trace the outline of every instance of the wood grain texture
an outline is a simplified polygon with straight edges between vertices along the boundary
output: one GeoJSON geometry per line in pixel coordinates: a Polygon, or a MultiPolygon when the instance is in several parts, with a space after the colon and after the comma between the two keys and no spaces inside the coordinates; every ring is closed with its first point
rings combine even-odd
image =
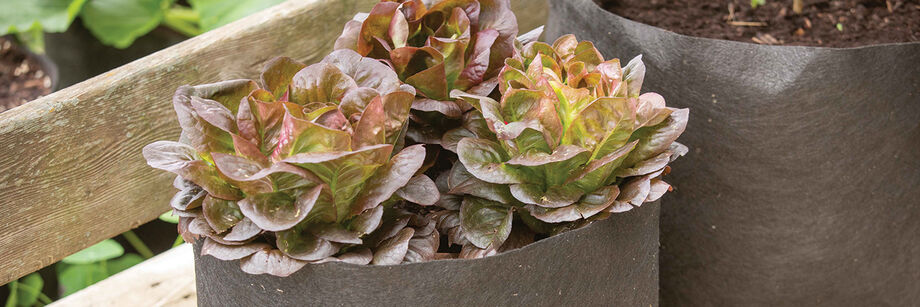
{"type": "Polygon", "coordinates": [[[193,250],[191,244],[182,244],[163,253],[53,303],[48,307],[69,307],[84,306],[88,307],[117,306],[152,306],[195,307],[197,303],[193,250]]]}
{"type": "Polygon", "coordinates": [[[369,9],[375,0],[347,0],[343,1],[291,1],[220,28],[2,114],[0,118],[0,257],[0,285],[48,265],[69,254],[146,222],[167,210],[169,199],[174,192],[170,184],[172,175],[148,167],[140,153],[143,146],[154,141],[177,139],[179,131],[170,98],[177,87],[183,84],[198,84],[230,79],[255,77],[265,62],[275,56],[286,55],[308,63],[320,59],[329,51],[343,24],[357,12],[369,9]]]}
{"type": "MultiPolygon", "coordinates": [[[[344,23],[356,13],[369,10],[377,0],[310,0],[287,2],[235,22],[1,114],[0,119],[0,260],[0,285],[58,261],[65,256],[151,220],[168,209],[168,201],[174,192],[170,184],[173,176],[148,167],[141,155],[142,146],[157,140],[176,140],[180,130],[171,104],[171,96],[177,87],[184,84],[200,84],[239,78],[255,78],[266,61],[276,56],[288,56],[308,63],[318,61],[330,50],[344,23]]],[[[542,23],[546,16],[546,2],[541,0],[515,0],[513,6],[528,11],[518,19],[525,28],[542,23]]]]}

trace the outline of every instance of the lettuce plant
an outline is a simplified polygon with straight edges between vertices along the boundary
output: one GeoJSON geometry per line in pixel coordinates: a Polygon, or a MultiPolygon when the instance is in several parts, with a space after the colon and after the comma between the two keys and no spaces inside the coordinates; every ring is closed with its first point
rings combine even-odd
{"type": "Polygon", "coordinates": [[[367,264],[394,264],[431,259],[439,245],[426,222],[418,221],[381,227],[383,215],[396,215],[394,205],[407,200],[428,206],[439,199],[433,180],[419,173],[427,153],[421,145],[404,147],[403,141],[411,105],[415,95],[413,87],[401,84],[395,72],[379,61],[363,57],[352,50],[338,50],[310,67],[287,58],[278,58],[270,62],[262,73],[260,82],[237,80],[204,85],[179,87],[173,101],[182,131],[179,142],[159,141],[145,147],[143,153],[150,166],[178,174],[173,186],[180,190],[170,203],[180,217],[179,230],[189,241],[197,236],[205,237],[202,252],[223,260],[241,259],[241,270],[255,274],[289,275],[308,263],[334,261],[367,264]]]}
{"type": "Polygon", "coordinates": [[[436,259],[442,235],[450,245],[460,245],[459,258],[479,258],[528,245],[540,237],[564,232],[656,200],[672,188],[660,178],[670,170],[667,164],[688,151],[675,141],[686,127],[689,110],[669,108],[660,94],[640,92],[646,69],[639,56],[622,67],[618,59],[605,60],[593,44],[567,34],[550,45],[536,41],[542,28],[517,38],[517,25],[508,0],[381,0],[370,12],[349,22],[335,44],[336,50],[320,62],[309,66],[284,57],[269,62],[259,81],[239,80],[179,88],[173,101],[182,131],[179,142],[160,141],[146,146],[143,153],[151,166],[178,174],[173,186],[180,190],[170,203],[180,218],[178,228],[187,240],[203,237],[202,253],[224,260],[239,260],[243,272],[287,276],[307,264],[335,261],[362,264],[395,264],[436,259]],[[438,146],[407,145],[406,139],[438,146]],[[454,153],[441,154],[439,147],[454,153]],[[438,176],[433,182],[425,173],[438,176]]]}
{"type": "Polygon", "coordinates": [[[674,142],[687,126],[688,110],[667,108],[663,97],[655,93],[639,94],[646,70],[639,56],[622,67],[618,59],[605,60],[592,43],[568,35],[560,38],[552,45],[540,42],[529,43],[516,55],[506,61],[500,75],[501,100],[455,91],[454,95],[474,106],[478,113],[467,116],[462,127],[449,131],[443,138],[442,145],[458,153],[459,162],[444,179],[438,178],[439,188],[446,193],[437,205],[448,212],[434,213],[441,226],[450,233],[450,226],[458,225],[462,233],[451,237],[453,243],[464,244],[470,256],[487,255],[501,249],[511,235],[513,224],[525,224],[535,233],[552,234],[580,226],[658,199],[671,187],[659,177],[669,170],[667,163],[686,152],[686,147],[674,142]]]}
{"type": "Polygon", "coordinates": [[[458,0],[440,1],[404,0],[394,1],[382,0],[367,14],[359,14],[356,19],[347,23],[342,34],[335,43],[335,49],[353,49],[362,55],[387,61],[402,81],[416,88],[418,96],[412,105],[414,123],[409,137],[417,141],[427,143],[437,143],[445,129],[445,119],[460,119],[464,112],[470,109],[469,105],[457,102],[449,95],[451,91],[457,90],[479,95],[489,95],[495,88],[505,59],[513,56],[517,31],[517,23],[508,0],[458,0]]]}

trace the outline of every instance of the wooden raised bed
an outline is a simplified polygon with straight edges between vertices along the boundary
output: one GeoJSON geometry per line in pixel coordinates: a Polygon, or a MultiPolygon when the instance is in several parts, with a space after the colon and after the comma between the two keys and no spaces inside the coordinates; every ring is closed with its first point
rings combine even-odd
{"type": "MultiPolygon", "coordinates": [[[[177,87],[184,84],[200,84],[239,78],[254,78],[267,60],[277,56],[288,56],[307,63],[319,61],[330,51],[344,24],[356,13],[368,11],[377,0],[297,0],[284,3],[153,54],[88,80],[0,114],[0,260],[0,284],[4,284],[55,262],[72,253],[149,221],[168,210],[168,202],[174,191],[170,184],[174,176],[148,167],[141,155],[141,147],[154,141],[178,139],[179,129],[170,98],[177,87]]],[[[546,18],[546,2],[542,0],[512,0],[522,32],[543,24],[546,18]]]]}

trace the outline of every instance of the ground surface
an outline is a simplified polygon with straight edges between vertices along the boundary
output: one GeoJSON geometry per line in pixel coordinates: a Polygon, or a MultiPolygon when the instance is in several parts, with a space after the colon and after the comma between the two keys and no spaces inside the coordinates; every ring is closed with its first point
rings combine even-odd
{"type": "Polygon", "coordinates": [[[766,3],[752,10],[751,0],[597,0],[605,8],[623,17],[686,35],[766,44],[819,46],[826,47],[851,47],[875,44],[920,41],[920,0],[805,0],[801,16],[792,11],[792,0],[762,0],[766,3]]]}
{"type": "Polygon", "coordinates": [[[0,37],[0,113],[44,95],[46,95],[51,92],[52,81],[34,57],[29,56],[8,37],[0,37]]]}

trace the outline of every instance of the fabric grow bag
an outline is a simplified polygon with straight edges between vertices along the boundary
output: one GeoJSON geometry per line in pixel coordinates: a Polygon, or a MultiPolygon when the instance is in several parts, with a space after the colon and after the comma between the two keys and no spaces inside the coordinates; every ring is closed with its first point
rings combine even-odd
{"type": "Polygon", "coordinates": [[[389,266],[363,266],[340,263],[308,265],[285,279],[268,275],[251,275],[240,271],[239,261],[221,261],[210,256],[200,256],[201,239],[195,246],[196,281],[199,306],[488,306],[580,306],[591,305],[658,306],[658,233],[659,205],[656,201],[592,224],[586,227],[542,240],[520,249],[481,259],[469,260],[455,259],[389,266]]]}
{"type": "Polygon", "coordinates": [[[668,179],[677,189],[665,197],[661,223],[661,305],[716,305],[737,306],[760,305],[911,305],[920,300],[920,89],[920,42],[841,49],[793,46],[769,46],[685,36],[628,20],[604,10],[590,0],[552,1],[547,31],[548,41],[568,33],[594,42],[607,58],[618,57],[623,61],[641,53],[648,70],[643,88],[663,95],[671,106],[691,109],[690,123],[679,141],[689,146],[691,153],[672,164],[674,170],[668,179]]]}

